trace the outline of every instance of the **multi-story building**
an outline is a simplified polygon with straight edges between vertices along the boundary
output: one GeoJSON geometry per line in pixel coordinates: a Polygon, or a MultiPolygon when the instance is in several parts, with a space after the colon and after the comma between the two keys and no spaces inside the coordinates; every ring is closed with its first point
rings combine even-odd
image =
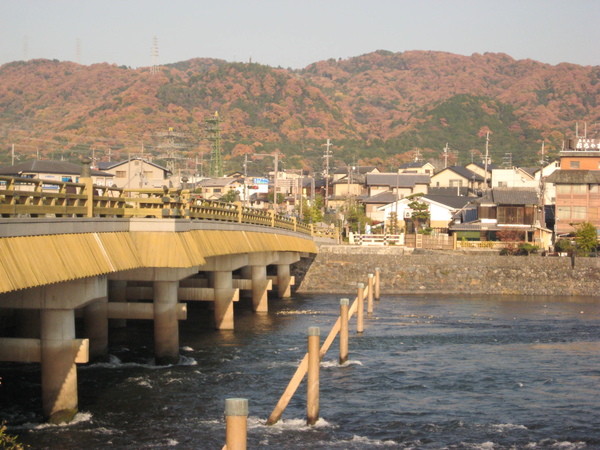
{"type": "Polygon", "coordinates": [[[560,154],[560,168],[547,178],[548,182],[556,184],[556,214],[555,231],[557,235],[565,234],[575,231],[575,225],[586,221],[595,225],[596,229],[600,231],[600,139],[577,138],[569,141],[564,150],[560,154]]]}

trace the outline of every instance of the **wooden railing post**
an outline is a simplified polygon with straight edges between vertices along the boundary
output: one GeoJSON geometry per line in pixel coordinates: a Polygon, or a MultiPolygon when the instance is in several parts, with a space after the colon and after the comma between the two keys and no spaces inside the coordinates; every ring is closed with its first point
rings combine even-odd
{"type": "Polygon", "coordinates": [[[378,266],[375,270],[375,290],[374,295],[375,293],[375,299],[378,300],[380,299],[380,273],[381,271],[379,267],[378,266]]]}
{"type": "Polygon", "coordinates": [[[358,306],[357,313],[357,333],[362,333],[364,330],[364,307],[365,287],[364,283],[358,283],[357,286],[358,290],[357,297],[357,302],[358,306]]]}
{"type": "Polygon", "coordinates": [[[319,375],[320,353],[320,327],[308,327],[308,364],[307,387],[307,425],[313,425],[317,422],[319,414],[319,402],[320,380],[319,375]]]}
{"type": "Polygon", "coordinates": [[[368,294],[367,310],[368,314],[372,314],[373,313],[373,309],[374,287],[374,276],[371,272],[368,275],[368,294]]]}
{"type": "Polygon", "coordinates": [[[247,447],[247,427],[248,405],[248,400],[243,398],[230,398],[226,400],[225,410],[226,422],[226,444],[225,448],[228,450],[245,450],[247,447]]]}
{"type": "Polygon", "coordinates": [[[348,359],[348,350],[349,328],[349,320],[348,316],[349,304],[349,298],[342,298],[340,301],[340,327],[339,352],[340,350],[339,361],[340,365],[345,363],[348,359]]]}

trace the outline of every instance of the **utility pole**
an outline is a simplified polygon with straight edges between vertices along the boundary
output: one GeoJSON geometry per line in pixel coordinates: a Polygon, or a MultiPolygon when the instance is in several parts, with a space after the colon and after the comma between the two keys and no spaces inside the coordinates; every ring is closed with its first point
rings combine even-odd
{"type": "Polygon", "coordinates": [[[485,158],[484,167],[484,180],[485,188],[487,191],[488,187],[487,179],[488,175],[488,163],[489,143],[489,130],[486,134],[485,158]]]}
{"type": "Polygon", "coordinates": [[[326,212],[328,208],[329,182],[329,160],[332,154],[330,148],[332,145],[330,139],[327,139],[327,143],[322,145],[326,146],[326,150],[324,155],[325,161],[325,169],[326,185],[326,189],[324,201],[325,208],[326,212]]]}
{"type": "Polygon", "coordinates": [[[545,141],[543,141],[542,144],[540,167],[540,199],[541,203],[540,220],[540,226],[546,229],[545,214],[545,177],[543,172],[545,163],[545,141]]]}
{"type": "Polygon", "coordinates": [[[444,159],[445,163],[444,168],[447,168],[448,154],[449,149],[448,144],[446,141],[446,145],[443,150],[444,154],[444,159]]]}

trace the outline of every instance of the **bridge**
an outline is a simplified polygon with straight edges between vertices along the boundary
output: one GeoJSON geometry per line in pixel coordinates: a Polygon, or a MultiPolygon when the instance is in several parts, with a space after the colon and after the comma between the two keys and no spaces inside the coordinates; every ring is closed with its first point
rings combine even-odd
{"type": "Polygon", "coordinates": [[[45,418],[54,423],[70,421],[78,410],[77,377],[76,364],[107,357],[109,326],[125,326],[128,319],[154,320],[154,350],[157,364],[177,363],[179,355],[178,321],[186,319],[186,302],[212,302],[215,328],[222,330],[234,330],[234,305],[239,299],[240,290],[251,291],[253,310],[260,314],[268,311],[267,293],[275,283],[279,297],[289,297],[294,280],[289,267],[303,257],[316,253],[315,236],[320,235],[314,228],[268,211],[259,211],[239,205],[203,200],[185,189],[129,190],[93,185],[88,162],[84,162],[82,176],[78,183],[58,182],[26,178],[0,177],[0,357],[0,361],[41,362],[42,407],[45,418]],[[83,319],[83,336],[76,336],[75,318],[83,319]],[[266,275],[269,265],[277,273],[273,276],[266,275]]]}

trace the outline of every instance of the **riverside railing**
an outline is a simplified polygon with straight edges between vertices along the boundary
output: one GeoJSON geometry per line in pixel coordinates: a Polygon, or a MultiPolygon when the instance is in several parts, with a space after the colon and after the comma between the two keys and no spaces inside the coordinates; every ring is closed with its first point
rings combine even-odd
{"type": "Polygon", "coordinates": [[[296,217],[288,217],[269,211],[245,207],[239,203],[229,203],[199,198],[186,189],[125,189],[96,185],[92,185],[90,179],[82,179],[80,183],[36,179],[23,177],[0,176],[0,217],[5,218],[30,217],[112,217],[129,218],[133,217],[156,218],[185,218],[195,220],[212,220],[265,226],[289,230],[313,236],[328,237],[334,239],[339,235],[337,229],[317,227],[311,224],[305,224],[297,221],[296,217]]]}

